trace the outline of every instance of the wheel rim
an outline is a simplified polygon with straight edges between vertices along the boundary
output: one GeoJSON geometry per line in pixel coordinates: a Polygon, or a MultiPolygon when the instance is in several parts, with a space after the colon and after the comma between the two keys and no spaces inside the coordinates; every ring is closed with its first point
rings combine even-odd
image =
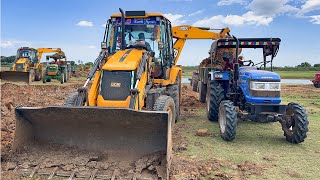
{"type": "Polygon", "coordinates": [[[295,126],[295,122],[293,109],[289,108],[288,110],[287,108],[286,115],[286,126],[287,130],[286,132],[290,133],[287,135],[292,135],[294,132],[295,126]]]}
{"type": "Polygon", "coordinates": [[[219,124],[221,133],[224,133],[225,132],[226,124],[226,118],[225,111],[222,105],[220,105],[219,110],[219,124]]]}

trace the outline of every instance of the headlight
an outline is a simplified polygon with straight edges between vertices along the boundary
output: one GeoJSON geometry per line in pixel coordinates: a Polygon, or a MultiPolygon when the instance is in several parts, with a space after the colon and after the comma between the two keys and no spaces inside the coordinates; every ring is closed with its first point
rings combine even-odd
{"type": "Polygon", "coordinates": [[[252,81],[250,85],[250,89],[253,90],[260,91],[258,90],[269,91],[280,91],[280,88],[281,86],[279,82],[258,82],[252,81]]]}
{"type": "Polygon", "coordinates": [[[265,90],[266,86],[266,84],[262,82],[251,82],[251,87],[249,87],[253,90],[265,90]]]}
{"type": "Polygon", "coordinates": [[[280,83],[269,83],[269,89],[272,90],[280,90],[280,83]]]}

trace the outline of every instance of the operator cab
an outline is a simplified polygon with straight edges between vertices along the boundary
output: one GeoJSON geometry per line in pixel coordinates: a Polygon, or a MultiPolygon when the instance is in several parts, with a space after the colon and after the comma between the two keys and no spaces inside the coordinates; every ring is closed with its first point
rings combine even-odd
{"type": "Polygon", "coordinates": [[[23,48],[19,48],[17,52],[16,63],[16,67],[17,71],[23,71],[25,64],[29,62],[24,60],[20,61],[18,60],[26,58],[30,61],[31,67],[36,66],[36,65],[38,61],[38,51],[35,49],[27,47],[21,47],[23,48]]]}
{"type": "MultiPolygon", "coordinates": [[[[135,49],[144,51],[148,52],[152,59],[152,63],[153,69],[152,76],[155,78],[166,79],[166,71],[171,67],[174,60],[174,53],[172,37],[171,26],[171,22],[160,13],[147,13],[144,11],[126,11],[124,17],[125,21],[124,28],[122,27],[121,14],[115,14],[111,16],[106,25],[106,31],[104,39],[102,43],[102,48],[107,49],[109,55],[114,55],[118,52],[128,49],[135,49]],[[121,30],[124,29],[124,32],[121,30]],[[124,36],[124,39],[121,37],[124,36]]],[[[123,64],[127,63],[125,61],[124,59],[123,64]]],[[[120,64],[119,64],[119,66],[125,66],[120,64]]],[[[113,67],[115,64],[113,61],[113,67]]],[[[131,54],[127,54],[128,56],[131,54]]]]}

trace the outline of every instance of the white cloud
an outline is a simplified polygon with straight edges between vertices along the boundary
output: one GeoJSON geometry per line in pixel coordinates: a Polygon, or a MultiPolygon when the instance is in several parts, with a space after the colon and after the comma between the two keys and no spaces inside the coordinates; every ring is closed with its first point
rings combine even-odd
{"type": "Polygon", "coordinates": [[[89,21],[83,20],[84,21],[80,21],[75,25],[79,26],[86,27],[92,27],[93,25],[93,23],[89,21]]]}
{"type": "Polygon", "coordinates": [[[296,7],[292,6],[288,4],[290,0],[254,0],[246,7],[249,9],[255,14],[259,16],[264,16],[273,17],[277,15],[282,14],[298,12],[300,10],[296,7]]]}
{"type": "Polygon", "coordinates": [[[226,6],[234,4],[239,4],[243,5],[247,3],[243,0],[221,0],[216,4],[219,6],[226,6]]]}
{"type": "Polygon", "coordinates": [[[89,45],[88,48],[91,49],[96,49],[97,47],[93,45],[89,45]]]}
{"type": "Polygon", "coordinates": [[[263,25],[269,25],[269,23],[273,21],[273,17],[259,16],[256,15],[251,11],[248,12],[240,16],[238,15],[230,15],[224,16],[220,15],[214,16],[213,17],[201,20],[198,21],[194,23],[194,26],[209,26],[215,28],[221,28],[227,25],[232,25],[236,26],[243,25],[254,25],[258,26],[263,25]]]}
{"type": "Polygon", "coordinates": [[[320,24],[320,15],[313,15],[315,16],[310,16],[311,20],[309,21],[312,22],[314,24],[320,24]]]}
{"type": "Polygon", "coordinates": [[[28,47],[32,46],[32,43],[28,41],[12,40],[4,40],[0,42],[2,43],[1,44],[0,47],[3,48],[13,48],[24,47],[28,47]]]}
{"type": "Polygon", "coordinates": [[[300,14],[304,14],[310,12],[318,10],[320,10],[320,0],[308,0],[305,2],[306,3],[302,5],[301,8],[300,14]]]}
{"type": "Polygon", "coordinates": [[[202,13],[203,12],[205,11],[203,10],[199,10],[197,11],[192,13],[187,16],[191,17],[189,16],[194,16],[202,13]]]}
{"type": "Polygon", "coordinates": [[[180,25],[186,23],[186,20],[184,20],[180,19],[184,17],[184,15],[179,14],[175,14],[167,13],[169,14],[164,14],[165,16],[166,17],[170,20],[172,25],[180,25]]]}

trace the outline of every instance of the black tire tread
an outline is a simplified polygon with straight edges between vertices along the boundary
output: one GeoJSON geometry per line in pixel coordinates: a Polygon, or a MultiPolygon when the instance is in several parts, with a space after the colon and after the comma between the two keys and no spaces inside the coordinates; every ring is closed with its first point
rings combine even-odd
{"type": "Polygon", "coordinates": [[[207,107],[207,115],[209,120],[212,121],[218,121],[219,111],[219,106],[221,102],[224,98],[224,91],[220,83],[216,81],[211,81],[206,85],[208,86],[207,93],[210,97],[206,99],[209,100],[210,105],[209,106],[209,112],[207,107]]]}
{"type": "Polygon", "coordinates": [[[294,114],[293,116],[295,120],[295,130],[292,135],[286,135],[286,140],[291,143],[296,144],[303,142],[307,136],[307,132],[309,131],[308,126],[309,122],[308,121],[307,114],[304,108],[300,105],[296,103],[289,103],[287,107],[292,109],[294,114]]]}
{"type": "Polygon", "coordinates": [[[156,111],[166,111],[166,109],[168,106],[172,106],[173,109],[172,116],[173,114],[172,121],[173,119],[172,126],[173,127],[176,114],[175,110],[175,106],[173,98],[169,96],[163,95],[162,95],[158,97],[153,107],[153,110],[156,111]]]}
{"type": "Polygon", "coordinates": [[[76,105],[74,105],[78,95],[78,92],[74,92],[74,93],[69,94],[65,100],[64,105],[65,106],[72,107],[76,105]]]}
{"type": "Polygon", "coordinates": [[[234,140],[236,135],[237,121],[237,114],[235,106],[234,106],[232,101],[228,100],[221,102],[220,106],[224,106],[226,117],[226,128],[224,133],[223,134],[221,133],[222,138],[226,141],[230,141],[234,140]]]}

